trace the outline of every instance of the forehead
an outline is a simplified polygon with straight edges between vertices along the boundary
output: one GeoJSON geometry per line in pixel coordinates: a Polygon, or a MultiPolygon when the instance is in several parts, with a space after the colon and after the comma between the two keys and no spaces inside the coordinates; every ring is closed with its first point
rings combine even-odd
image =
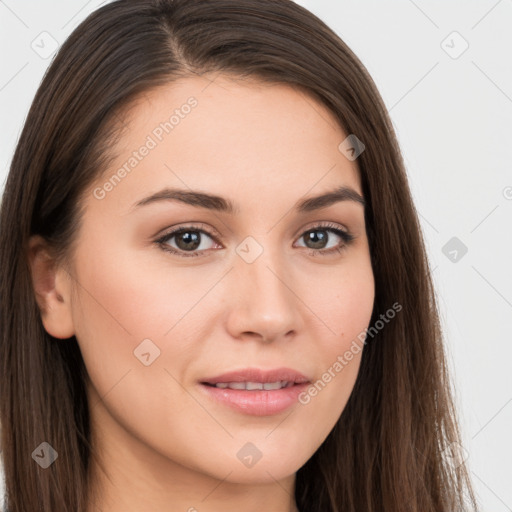
{"type": "Polygon", "coordinates": [[[271,201],[288,195],[295,201],[309,191],[319,192],[346,184],[361,193],[359,175],[356,163],[347,159],[338,147],[347,136],[330,110],[302,90],[288,85],[236,78],[222,75],[188,77],[145,92],[118,118],[123,123],[118,140],[112,149],[115,156],[109,167],[94,186],[107,184],[109,198],[116,196],[124,206],[132,204],[144,193],[155,192],[163,186],[200,189],[222,196],[241,197],[242,202],[255,200],[257,190],[271,201]]]}

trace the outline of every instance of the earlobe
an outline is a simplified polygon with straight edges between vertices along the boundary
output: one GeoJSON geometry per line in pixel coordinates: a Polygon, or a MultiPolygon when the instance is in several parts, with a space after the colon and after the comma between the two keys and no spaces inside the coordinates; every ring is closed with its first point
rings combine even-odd
{"type": "Polygon", "coordinates": [[[28,262],[31,270],[32,282],[36,300],[40,310],[42,323],[46,331],[55,338],[64,339],[70,338],[75,334],[70,300],[71,294],[71,281],[67,272],[63,269],[57,267],[49,249],[47,242],[39,235],[34,235],[29,239],[28,255],[28,262]]]}

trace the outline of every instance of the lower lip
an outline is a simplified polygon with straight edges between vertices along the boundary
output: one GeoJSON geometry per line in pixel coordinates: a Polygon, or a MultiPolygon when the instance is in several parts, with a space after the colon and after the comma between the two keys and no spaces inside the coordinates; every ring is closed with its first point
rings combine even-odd
{"type": "Polygon", "coordinates": [[[298,397],[309,385],[309,383],[302,383],[287,388],[283,388],[276,390],[236,390],[228,388],[220,388],[203,384],[199,385],[209,397],[234,409],[245,414],[257,416],[267,416],[277,414],[284,411],[298,402],[298,397]]]}

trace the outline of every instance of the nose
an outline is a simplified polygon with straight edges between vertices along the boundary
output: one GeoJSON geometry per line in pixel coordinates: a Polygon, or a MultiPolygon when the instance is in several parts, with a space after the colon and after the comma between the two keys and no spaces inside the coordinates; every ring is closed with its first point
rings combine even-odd
{"type": "Polygon", "coordinates": [[[294,291],[294,282],[295,278],[291,269],[283,264],[282,255],[272,253],[268,250],[264,250],[262,254],[254,261],[250,263],[237,256],[235,260],[235,267],[231,273],[228,304],[229,310],[227,321],[227,328],[232,337],[236,339],[253,339],[265,342],[270,342],[287,339],[291,339],[299,333],[302,328],[302,320],[301,311],[303,303],[294,291]]]}

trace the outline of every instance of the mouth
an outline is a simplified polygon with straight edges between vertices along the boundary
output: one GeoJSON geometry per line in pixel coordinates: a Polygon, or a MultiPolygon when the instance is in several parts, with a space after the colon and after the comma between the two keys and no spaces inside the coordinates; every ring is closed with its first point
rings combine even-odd
{"type": "Polygon", "coordinates": [[[231,372],[199,381],[200,388],[205,395],[216,403],[226,406],[240,413],[256,416],[268,416],[277,414],[284,411],[298,402],[298,396],[311,383],[309,379],[301,373],[287,368],[281,368],[273,370],[262,370],[255,368],[248,369],[231,372]]]}
{"type": "Polygon", "coordinates": [[[278,381],[272,383],[264,382],[266,383],[258,382],[220,382],[214,384],[206,382],[201,383],[208,386],[215,387],[221,389],[246,390],[249,391],[260,390],[264,390],[268,391],[281,389],[291,387],[297,384],[293,382],[283,381],[278,381]]]}

